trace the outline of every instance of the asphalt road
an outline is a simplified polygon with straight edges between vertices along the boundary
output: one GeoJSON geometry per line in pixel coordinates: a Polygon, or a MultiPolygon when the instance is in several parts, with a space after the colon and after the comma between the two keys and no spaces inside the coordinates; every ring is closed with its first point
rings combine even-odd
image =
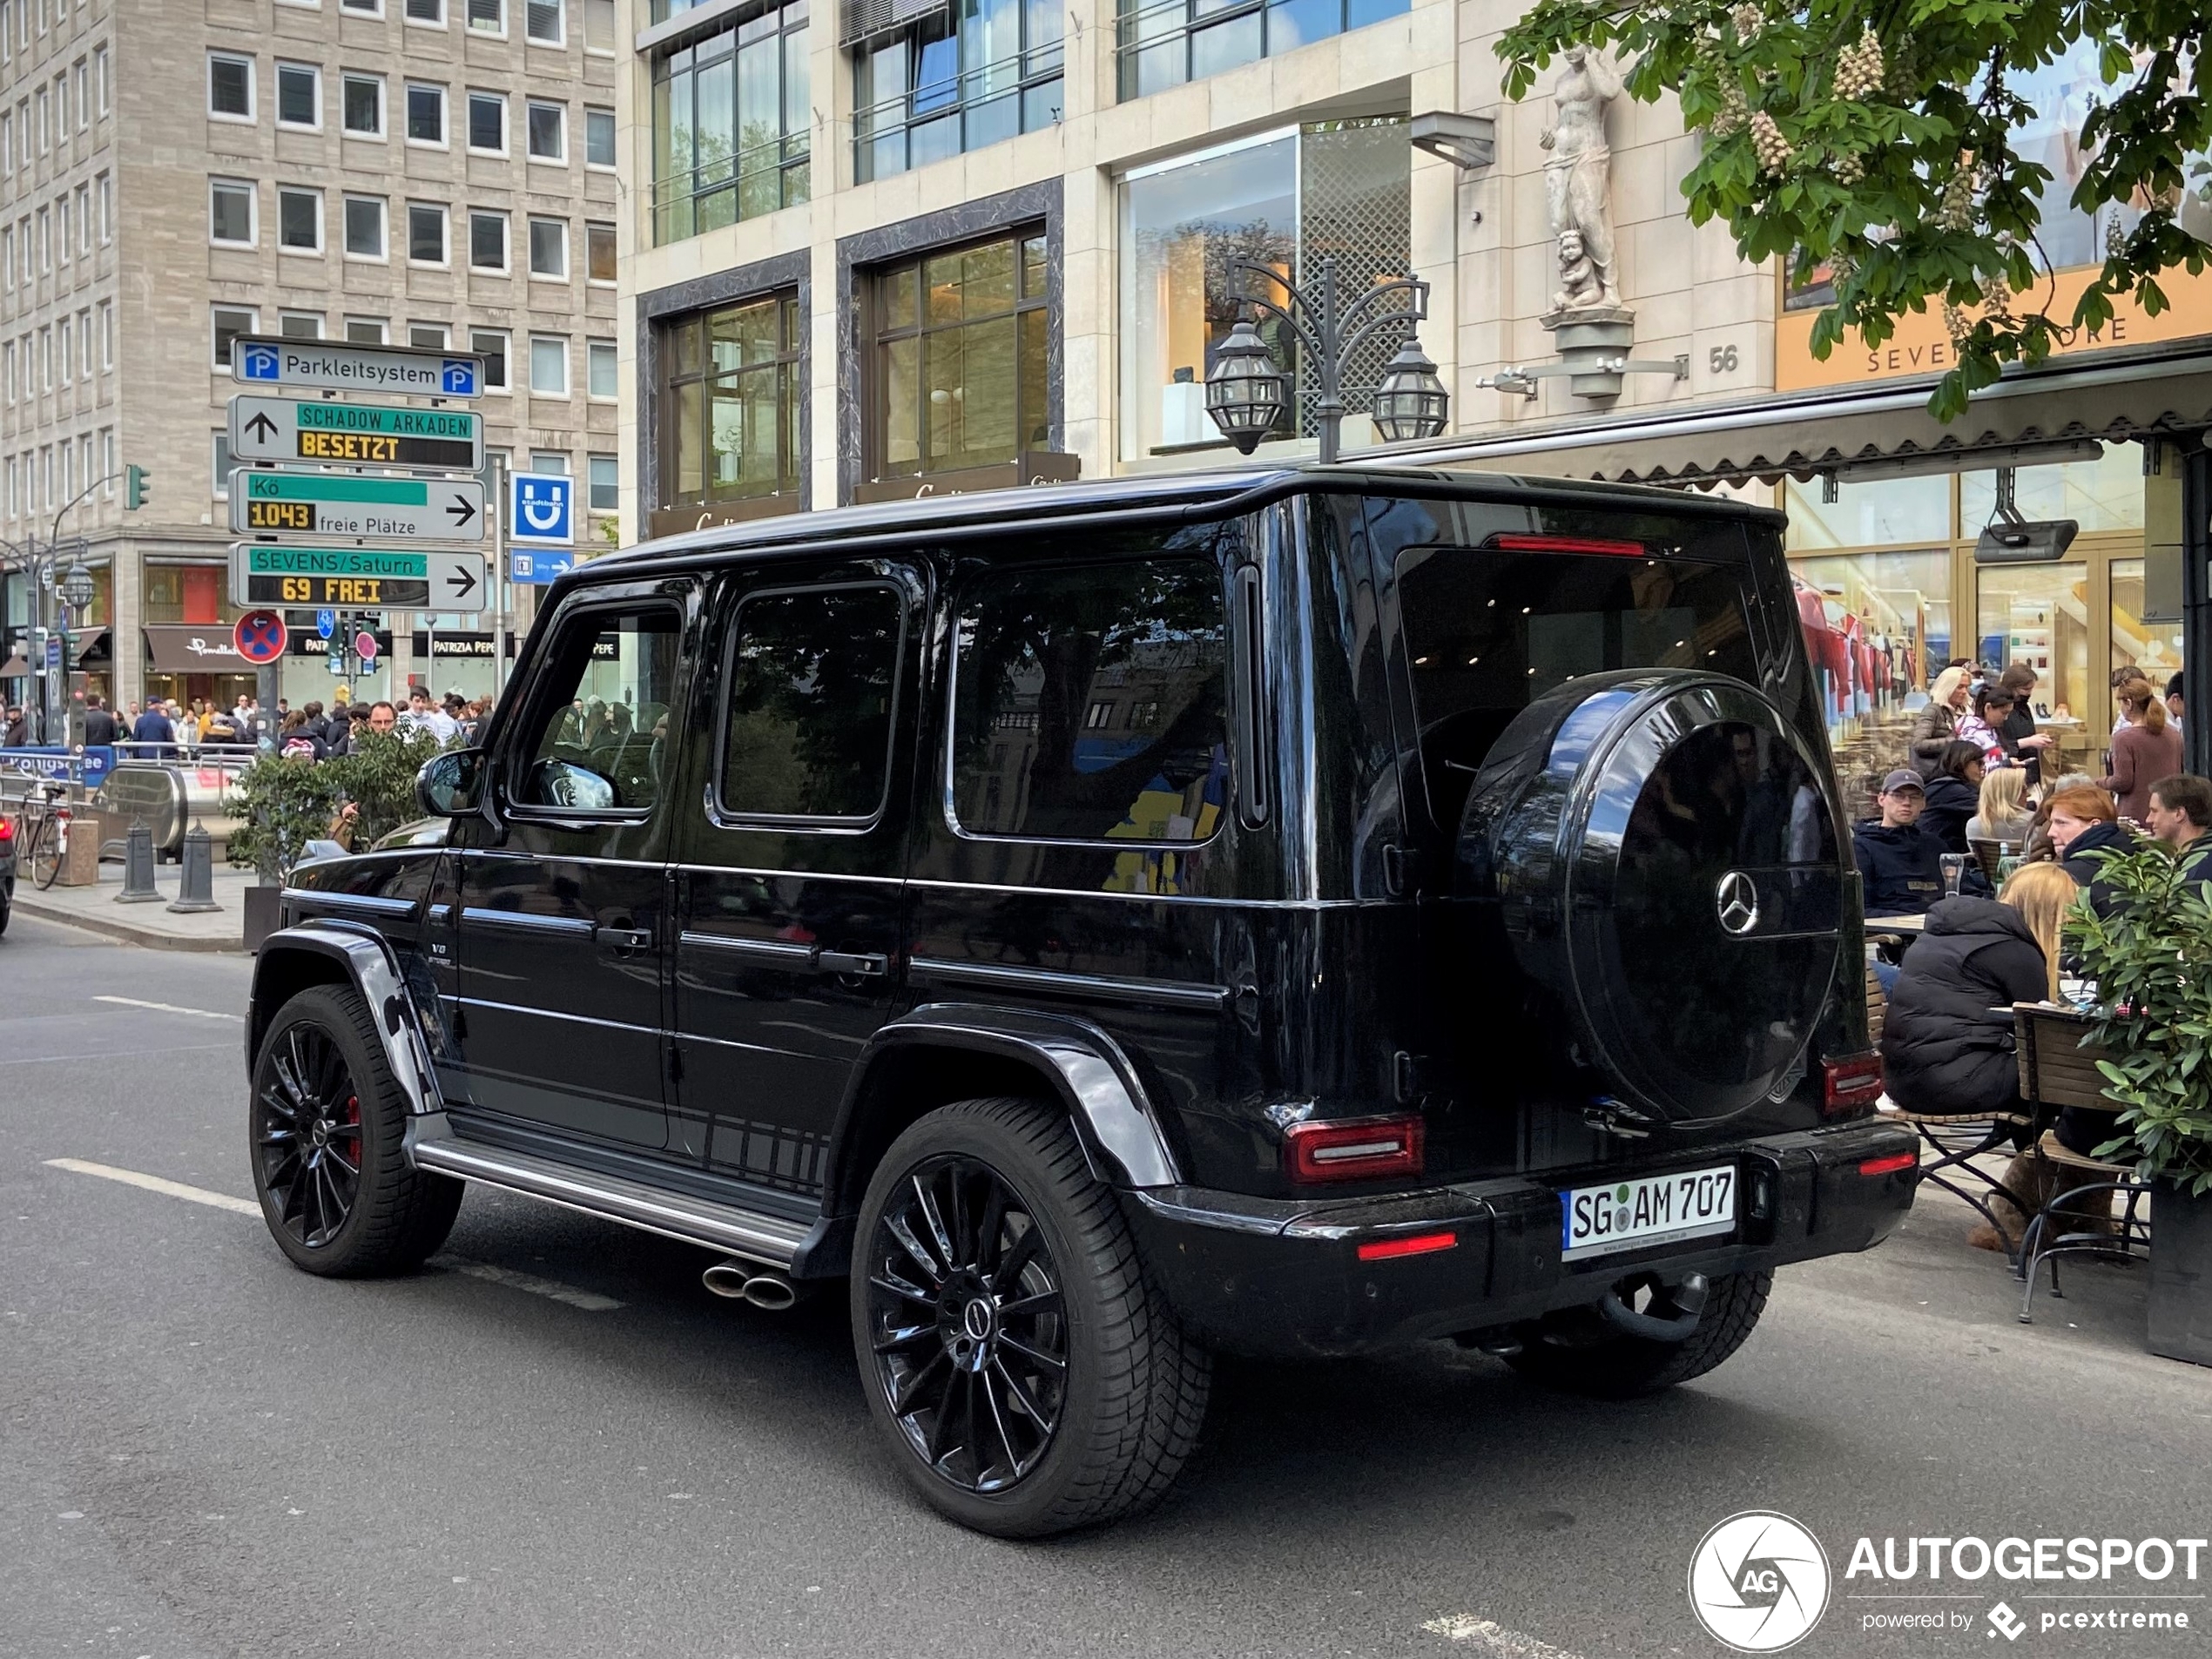
{"type": "MultiPolygon", "coordinates": [[[[10,1656],[1521,1656],[1527,1659],[1723,1653],[1691,1619],[1684,1574],[1707,1528],[1738,1510],[1771,1507],[1804,1522],[1832,1558],[1834,1601],[1798,1654],[2199,1652],[2212,1612],[2201,1599],[2154,1604],[2192,1614],[2189,1634],[2066,1635],[2036,1622],[2081,1583],[1887,1586],[1964,1596],[1946,1604],[1864,1602],[1879,1585],[1843,1575],[1857,1536],[2212,1535],[2212,1373],[2144,1355],[2141,1273],[2087,1267],[2025,1328],[2000,1259],[1962,1248],[1958,1216],[1929,1204],[1880,1251],[1788,1271],[1751,1345],[1711,1377],[1652,1401],[1612,1407],[1544,1396],[1491,1360],[1441,1346],[1381,1363],[1225,1369],[1207,1447],[1166,1508],[1120,1529],[1028,1547],[969,1536],[920,1509],[874,1440],[835,1298],[774,1316],[712,1300],[697,1281],[708,1255],[478,1189],[434,1269],[401,1282],[327,1284],[289,1268],[254,1216],[50,1165],[72,1158],[248,1199],[239,1022],[249,965],[139,951],[19,918],[0,946],[0,1654],[10,1656]],[[1866,1632],[1868,1614],[1904,1606],[1957,1608],[1959,1632],[1866,1632]],[[2009,1643],[1980,1622],[2000,1592],[2030,1627],[2009,1643]]],[[[2202,1596],[2182,1580],[2118,1588],[2202,1596]]]]}

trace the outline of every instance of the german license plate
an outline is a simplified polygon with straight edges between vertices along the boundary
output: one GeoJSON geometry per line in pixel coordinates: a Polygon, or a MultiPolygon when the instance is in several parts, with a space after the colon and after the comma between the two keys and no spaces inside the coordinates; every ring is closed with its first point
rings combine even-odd
{"type": "Polygon", "coordinates": [[[1735,1225],[1737,1172],[1734,1166],[1721,1166],[1570,1190],[1563,1193],[1563,1259],[1571,1260],[1729,1232],[1735,1225]]]}

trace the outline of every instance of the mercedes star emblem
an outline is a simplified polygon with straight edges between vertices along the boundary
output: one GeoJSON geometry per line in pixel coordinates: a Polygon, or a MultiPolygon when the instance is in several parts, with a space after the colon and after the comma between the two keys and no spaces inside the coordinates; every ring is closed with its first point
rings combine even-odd
{"type": "Polygon", "coordinates": [[[1740,871],[1730,871],[1721,879],[1716,892],[1716,903],[1720,924],[1731,934],[1741,935],[1750,933],[1757,925],[1759,914],[1758,896],[1756,884],[1749,875],[1740,871]]]}

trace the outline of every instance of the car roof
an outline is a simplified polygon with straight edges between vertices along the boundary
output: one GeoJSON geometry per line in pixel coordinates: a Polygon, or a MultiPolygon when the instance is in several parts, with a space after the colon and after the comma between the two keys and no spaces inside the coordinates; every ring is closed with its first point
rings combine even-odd
{"type": "Polygon", "coordinates": [[[1232,516],[1295,493],[1400,494],[1508,504],[1594,507],[1612,505],[1701,516],[1783,523],[1782,514],[1723,497],[1701,496],[1677,489],[1560,478],[1409,468],[1308,464],[1123,475],[1078,482],[965,493],[786,514],[651,539],[579,564],[557,584],[564,589],[586,577],[594,582],[824,550],[843,543],[863,550],[890,539],[947,538],[1016,531],[1024,525],[1073,517],[1099,523],[1208,519],[1232,516]]]}

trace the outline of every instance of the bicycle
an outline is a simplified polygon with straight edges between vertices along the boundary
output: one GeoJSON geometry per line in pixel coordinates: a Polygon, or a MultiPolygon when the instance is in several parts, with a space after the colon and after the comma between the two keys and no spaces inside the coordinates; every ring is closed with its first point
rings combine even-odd
{"type": "Polygon", "coordinates": [[[17,842],[34,885],[42,892],[54,887],[66,861],[71,809],[67,803],[68,786],[51,779],[38,782],[26,797],[19,817],[17,842]]]}

